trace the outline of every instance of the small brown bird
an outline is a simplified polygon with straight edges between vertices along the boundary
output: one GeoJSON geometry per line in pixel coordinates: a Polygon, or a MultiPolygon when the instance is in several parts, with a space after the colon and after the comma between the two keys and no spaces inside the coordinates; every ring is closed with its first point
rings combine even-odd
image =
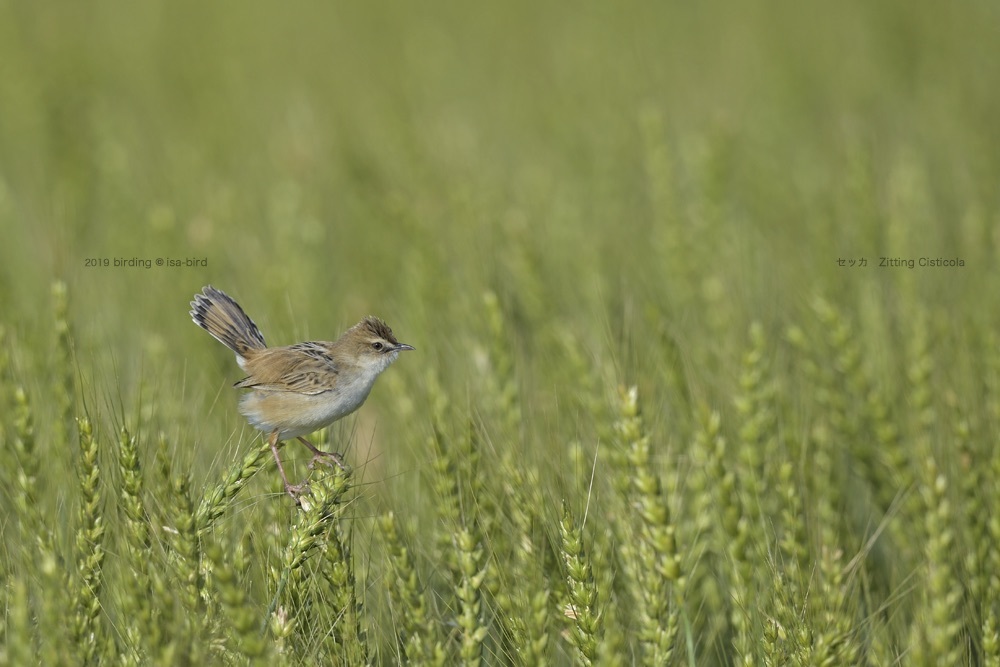
{"type": "Polygon", "coordinates": [[[254,323],[230,296],[208,285],[192,301],[190,315],[193,321],[233,351],[240,366],[248,375],[233,386],[250,389],[240,399],[239,408],[250,424],[265,433],[287,492],[296,500],[304,485],[290,485],[279,455],[277,443],[295,437],[315,454],[311,464],[328,457],[344,468],[342,454],[321,451],[304,437],[352,413],[364,403],[377,377],[396,360],[400,351],[415,349],[410,345],[399,343],[386,323],[371,315],[344,332],[335,342],[304,342],[282,347],[267,347],[262,335],[254,323]]]}

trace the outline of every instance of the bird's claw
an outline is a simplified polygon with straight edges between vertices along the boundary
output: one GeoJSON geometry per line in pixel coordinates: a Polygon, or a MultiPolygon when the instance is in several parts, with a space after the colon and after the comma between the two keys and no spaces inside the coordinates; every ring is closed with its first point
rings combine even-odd
{"type": "Polygon", "coordinates": [[[344,472],[350,472],[350,469],[344,461],[343,457],[340,453],[334,452],[319,452],[313,456],[308,466],[310,470],[314,470],[317,462],[330,466],[331,462],[339,467],[344,472]]]}

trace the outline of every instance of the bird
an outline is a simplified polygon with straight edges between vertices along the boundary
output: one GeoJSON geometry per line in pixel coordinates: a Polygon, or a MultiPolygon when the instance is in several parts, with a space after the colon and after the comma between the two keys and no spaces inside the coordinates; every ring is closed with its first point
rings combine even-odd
{"type": "Polygon", "coordinates": [[[279,454],[278,444],[293,438],[304,444],[313,454],[310,468],[317,462],[331,460],[343,469],[347,469],[340,453],[322,451],[304,437],[354,412],[365,402],[378,376],[396,360],[400,352],[414,350],[413,346],[399,342],[388,325],[378,317],[368,316],[346,331],[335,341],[308,341],[285,346],[268,347],[258,327],[231,296],[207,284],[190,304],[190,316],[195,323],[235,353],[237,362],[247,376],[235,383],[234,387],[248,390],[239,399],[239,411],[253,427],[263,432],[272,452],[286,492],[297,502],[307,482],[297,485],[290,484],[279,454]]]}

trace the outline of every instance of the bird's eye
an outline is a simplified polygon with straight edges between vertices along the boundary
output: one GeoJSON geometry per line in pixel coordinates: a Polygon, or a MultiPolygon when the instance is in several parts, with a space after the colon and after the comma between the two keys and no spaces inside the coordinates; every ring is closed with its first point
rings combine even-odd
{"type": "Polygon", "coordinates": [[[377,341],[373,343],[372,344],[372,348],[377,351],[381,351],[384,347],[382,342],[381,341],[377,341]]]}

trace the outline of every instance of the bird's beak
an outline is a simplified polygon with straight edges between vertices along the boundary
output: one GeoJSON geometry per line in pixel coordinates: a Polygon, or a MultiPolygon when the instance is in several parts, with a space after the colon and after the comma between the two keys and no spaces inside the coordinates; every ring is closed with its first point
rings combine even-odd
{"type": "Polygon", "coordinates": [[[395,349],[398,351],[409,350],[414,350],[416,349],[412,346],[407,344],[405,344],[400,343],[399,345],[398,343],[395,349]]]}

